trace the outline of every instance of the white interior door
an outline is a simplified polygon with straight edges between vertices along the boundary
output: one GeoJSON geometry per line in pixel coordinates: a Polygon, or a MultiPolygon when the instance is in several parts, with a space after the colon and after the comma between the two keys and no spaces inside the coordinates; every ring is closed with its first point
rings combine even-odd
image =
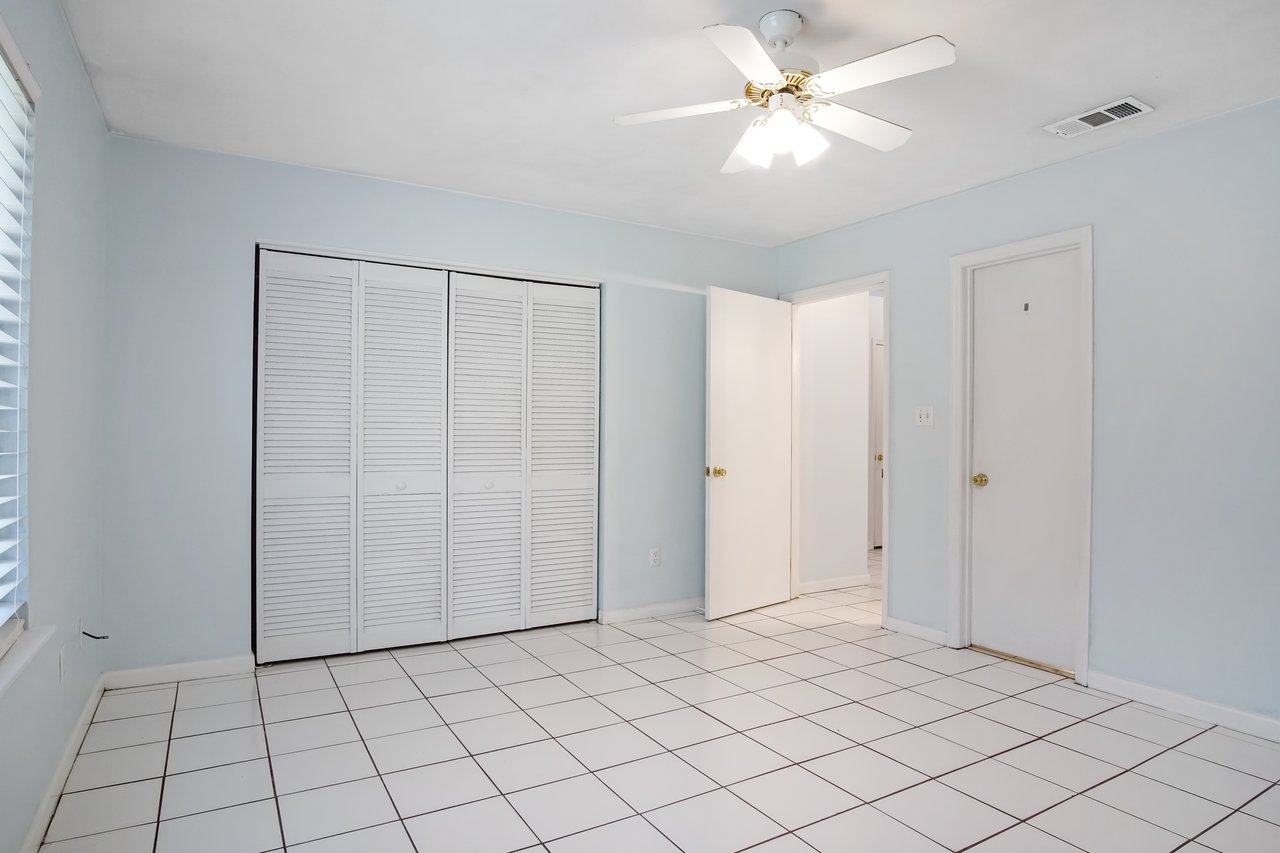
{"type": "Polygon", "coordinates": [[[971,485],[971,643],[1069,670],[1074,670],[1079,593],[1086,577],[1089,516],[1091,329],[1088,293],[1081,286],[1082,251],[1075,249],[975,269],[972,281],[972,477],[986,476],[986,485],[971,485]]]}
{"type": "Polygon", "coordinates": [[[886,523],[885,512],[885,437],[886,393],[884,369],[884,347],[882,341],[873,341],[871,352],[871,422],[869,504],[869,542],[871,548],[883,547],[886,523]]]}
{"type": "Polygon", "coordinates": [[[357,358],[355,311],[358,262],[279,252],[261,252],[258,301],[257,430],[255,502],[255,647],[259,662],[355,652],[355,478],[357,421],[354,392],[357,358]]]}
{"type": "Polygon", "coordinates": [[[443,271],[364,262],[360,266],[360,454],[358,579],[358,649],[364,650],[444,640],[446,416],[445,385],[447,298],[447,274],[443,271]]]}
{"type": "Polygon", "coordinates": [[[791,535],[792,307],[789,303],[718,288],[707,289],[707,465],[714,470],[707,483],[707,522],[705,600],[706,617],[711,619],[786,600],[791,597],[790,540],[791,535]]]}
{"type": "Polygon", "coordinates": [[[529,285],[525,282],[451,272],[450,398],[449,605],[449,637],[456,638],[524,628],[529,556],[527,485],[528,454],[527,363],[529,285]]]}

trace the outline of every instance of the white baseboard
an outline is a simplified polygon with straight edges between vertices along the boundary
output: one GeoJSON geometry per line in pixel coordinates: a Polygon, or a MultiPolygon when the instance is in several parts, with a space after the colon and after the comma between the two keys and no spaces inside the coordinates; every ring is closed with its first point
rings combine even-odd
{"type": "Polygon", "coordinates": [[[934,629],[886,616],[882,616],[882,626],[887,629],[919,638],[941,645],[947,645],[947,636],[945,631],[934,629]]]}
{"type": "Polygon", "coordinates": [[[831,578],[799,582],[798,587],[799,594],[807,594],[854,586],[863,585],[869,583],[870,577],[868,573],[854,575],[849,575],[831,578]]]}
{"type": "Polygon", "coordinates": [[[53,815],[60,795],[66,782],[104,690],[104,676],[100,675],[88,696],[77,724],[68,737],[63,753],[30,825],[29,831],[21,849],[22,853],[37,853],[53,815]]]}
{"type": "Polygon", "coordinates": [[[107,689],[116,689],[246,673],[252,673],[256,667],[253,655],[247,654],[230,657],[108,672],[103,674],[104,684],[107,689]]]}
{"type": "Polygon", "coordinates": [[[636,608],[608,610],[600,610],[598,614],[598,621],[602,624],[607,624],[624,622],[647,618],[652,618],[689,612],[700,609],[704,606],[704,599],[700,597],[658,603],[636,608]]]}
{"type": "Polygon", "coordinates": [[[1181,694],[1161,688],[1131,681],[1091,670],[1089,674],[1088,687],[1113,694],[1189,717],[1224,726],[1234,730],[1273,741],[1280,741],[1280,720],[1181,694]]]}

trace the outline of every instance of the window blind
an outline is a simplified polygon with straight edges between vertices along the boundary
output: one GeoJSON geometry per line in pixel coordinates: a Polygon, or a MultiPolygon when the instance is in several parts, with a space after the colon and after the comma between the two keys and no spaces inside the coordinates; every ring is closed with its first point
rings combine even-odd
{"type": "Polygon", "coordinates": [[[28,307],[30,279],[30,258],[33,116],[31,103],[8,64],[0,62],[0,626],[12,618],[26,619],[27,579],[27,470],[28,448],[27,419],[28,307]]]}

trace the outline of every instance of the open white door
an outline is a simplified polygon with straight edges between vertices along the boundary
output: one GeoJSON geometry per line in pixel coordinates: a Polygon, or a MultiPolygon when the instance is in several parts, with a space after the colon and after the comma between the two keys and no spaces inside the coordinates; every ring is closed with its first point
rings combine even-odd
{"type": "Polygon", "coordinates": [[[792,306],[787,302],[711,287],[707,299],[707,517],[705,611],[708,620],[787,600],[791,597],[790,540],[791,505],[792,306]]]}

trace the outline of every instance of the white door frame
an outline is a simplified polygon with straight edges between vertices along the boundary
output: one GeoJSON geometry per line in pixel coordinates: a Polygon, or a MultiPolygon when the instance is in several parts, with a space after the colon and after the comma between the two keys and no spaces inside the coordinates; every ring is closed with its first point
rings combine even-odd
{"type": "MultiPolygon", "coordinates": [[[[884,451],[888,459],[892,419],[890,368],[890,298],[889,271],[883,271],[851,279],[783,293],[778,298],[794,305],[807,304],[880,289],[884,290],[884,346],[885,420],[884,451]]],[[[792,405],[792,432],[793,438],[792,459],[791,550],[791,595],[794,599],[799,593],[799,563],[797,531],[800,517],[798,452],[794,437],[799,434],[796,407],[792,405]]],[[[890,579],[890,548],[887,538],[882,547],[882,597],[888,602],[890,579]]],[[[882,512],[888,515],[893,478],[889,476],[886,483],[882,512]]],[[[793,402],[798,392],[797,380],[793,370],[793,402]]]]}
{"type": "MultiPolygon", "coordinates": [[[[883,329],[881,338],[870,337],[869,365],[871,373],[870,387],[873,403],[871,409],[873,415],[870,450],[879,452],[883,456],[887,430],[885,426],[887,415],[886,397],[887,389],[884,374],[884,361],[885,355],[883,329]],[[875,351],[878,345],[881,349],[881,374],[879,378],[879,400],[876,395],[877,385],[875,351]]],[[[882,475],[883,459],[876,459],[875,454],[869,452],[867,461],[869,476],[869,520],[868,539],[869,552],[875,549],[875,539],[880,538],[883,552],[886,515],[885,511],[884,490],[887,479],[882,475]],[[870,497],[871,491],[876,493],[875,500],[870,497]]]]}
{"type": "MultiPolygon", "coordinates": [[[[1092,492],[1093,384],[1093,275],[1092,226],[1084,227],[952,257],[951,264],[953,319],[951,450],[950,454],[948,604],[947,645],[961,649],[970,645],[971,617],[971,490],[969,482],[972,445],[972,308],[974,272],[983,268],[1068,251],[1081,251],[1080,286],[1088,320],[1080,345],[1080,355],[1085,361],[1085,376],[1091,392],[1081,417],[1089,424],[1086,448],[1090,463],[1086,475],[1090,505],[1092,492]]],[[[1076,682],[1087,684],[1088,678],[1092,505],[1086,509],[1085,550],[1087,557],[1077,595],[1074,642],[1076,682]]]]}

